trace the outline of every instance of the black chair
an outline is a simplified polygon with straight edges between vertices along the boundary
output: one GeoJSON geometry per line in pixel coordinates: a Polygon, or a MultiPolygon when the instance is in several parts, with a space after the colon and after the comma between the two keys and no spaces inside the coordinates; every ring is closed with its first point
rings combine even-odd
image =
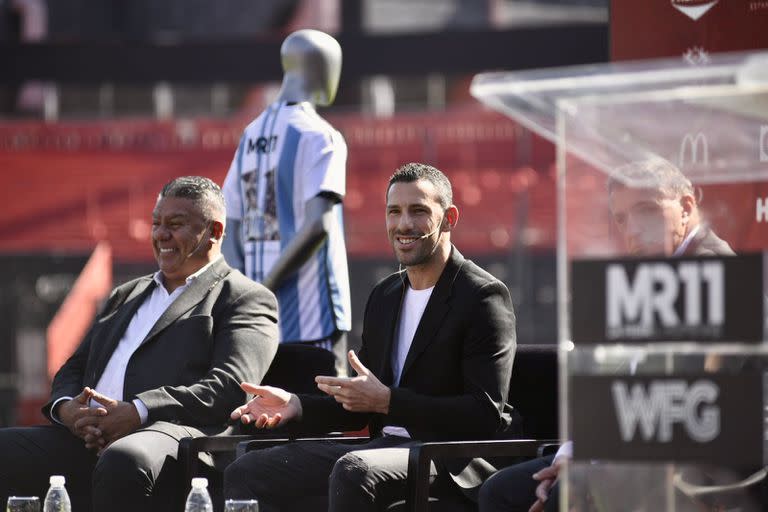
{"type": "MultiPolygon", "coordinates": [[[[235,451],[239,442],[256,438],[282,438],[291,437],[286,432],[242,435],[239,426],[234,426],[221,435],[182,439],[179,444],[178,457],[179,463],[183,469],[187,490],[193,477],[202,476],[209,478],[209,489],[215,498],[221,492],[221,472],[226,465],[234,459],[235,451]],[[202,465],[199,457],[202,452],[211,453],[215,461],[214,470],[202,465]]],[[[313,378],[318,375],[337,375],[334,355],[327,350],[309,345],[293,344],[280,344],[276,355],[263,380],[263,384],[282,388],[295,393],[311,394],[320,393],[313,378]]]]}
{"type": "Polygon", "coordinates": [[[509,401],[523,417],[523,435],[535,439],[553,439],[558,437],[559,427],[558,419],[559,387],[557,351],[557,345],[518,345],[509,390],[509,401]]]}
{"type": "Polygon", "coordinates": [[[523,419],[523,435],[531,439],[519,440],[503,440],[436,442],[424,443],[412,449],[409,455],[408,480],[408,490],[405,503],[394,503],[388,510],[406,510],[414,512],[425,512],[429,510],[463,510],[471,510],[475,507],[464,502],[455,503],[448,500],[442,505],[429,496],[429,466],[433,459],[480,457],[518,457],[531,458],[540,456],[558,442],[558,366],[556,345],[518,345],[509,390],[509,401],[520,413],[523,419]]]}
{"type": "MultiPolygon", "coordinates": [[[[434,442],[427,442],[411,448],[409,456],[407,492],[406,499],[388,505],[387,511],[410,511],[414,512],[439,511],[465,511],[475,509],[474,504],[457,492],[452,492],[430,497],[429,467],[433,459],[486,457],[490,458],[531,458],[540,456],[558,442],[558,378],[557,347],[553,345],[518,345],[510,385],[509,401],[517,408],[523,418],[523,435],[531,439],[434,442]]],[[[238,456],[250,450],[264,448],[287,442],[310,442],[325,438],[284,437],[273,439],[248,439],[241,442],[237,449],[238,456]]],[[[335,441],[360,443],[368,438],[337,439],[335,441]]]]}
{"type": "Polygon", "coordinates": [[[279,345],[276,355],[263,380],[263,384],[282,388],[295,393],[314,394],[319,394],[314,378],[318,375],[337,375],[334,354],[325,349],[308,345],[287,343],[279,345]]]}

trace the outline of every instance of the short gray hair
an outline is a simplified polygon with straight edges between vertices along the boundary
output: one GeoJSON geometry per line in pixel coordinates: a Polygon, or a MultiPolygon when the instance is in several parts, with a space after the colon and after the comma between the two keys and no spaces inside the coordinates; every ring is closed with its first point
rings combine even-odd
{"type": "Polygon", "coordinates": [[[175,179],[167,183],[163,188],[158,196],[158,200],[167,197],[186,198],[194,201],[205,217],[206,221],[216,220],[223,221],[226,214],[226,210],[224,198],[221,188],[214,182],[208,178],[199,176],[183,176],[175,179]]]}
{"type": "Polygon", "coordinates": [[[668,199],[675,199],[687,195],[695,196],[694,188],[690,180],[672,163],[662,158],[654,158],[646,160],[637,161],[615,168],[610,175],[607,185],[609,194],[618,186],[656,190],[668,199]]]}

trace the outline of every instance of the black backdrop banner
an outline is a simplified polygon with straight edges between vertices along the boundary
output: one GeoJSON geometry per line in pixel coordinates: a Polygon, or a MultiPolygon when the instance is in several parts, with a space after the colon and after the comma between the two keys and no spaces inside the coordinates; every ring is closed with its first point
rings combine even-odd
{"type": "Polygon", "coordinates": [[[574,460],[654,461],[694,462],[720,464],[729,467],[758,467],[763,465],[763,413],[762,374],[756,371],[733,374],[613,376],[571,376],[570,381],[572,413],[570,417],[570,431],[574,444],[574,460]]]}
{"type": "Polygon", "coordinates": [[[573,260],[571,270],[571,296],[575,298],[572,303],[572,339],[575,344],[627,343],[660,341],[723,342],[760,342],[763,337],[763,278],[762,253],[727,257],[648,259],[573,260]]]}

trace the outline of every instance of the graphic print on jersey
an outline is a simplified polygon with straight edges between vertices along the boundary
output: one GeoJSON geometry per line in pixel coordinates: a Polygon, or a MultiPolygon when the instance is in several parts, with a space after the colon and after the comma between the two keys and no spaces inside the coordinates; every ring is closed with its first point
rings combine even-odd
{"type": "Polygon", "coordinates": [[[279,222],[277,211],[276,188],[276,169],[272,168],[265,173],[264,182],[265,189],[263,199],[259,202],[259,186],[258,171],[253,171],[246,173],[242,177],[246,201],[244,220],[245,239],[249,241],[280,241],[279,222]]]}

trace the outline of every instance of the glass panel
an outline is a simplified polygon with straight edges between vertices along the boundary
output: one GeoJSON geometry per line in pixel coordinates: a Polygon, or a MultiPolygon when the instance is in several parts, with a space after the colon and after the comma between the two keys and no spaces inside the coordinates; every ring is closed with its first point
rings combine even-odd
{"type": "Polygon", "coordinates": [[[558,283],[561,360],[561,434],[573,442],[573,462],[563,480],[563,510],[701,510],[700,506],[759,510],[759,484],[765,462],[765,375],[766,361],[764,252],[768,246],[768,85],[766,53],[716,56],[708,67],[685,67],[671,60],[507,74],[480,75],[473,81],[473,95],[558,144],[558,283]]]}

